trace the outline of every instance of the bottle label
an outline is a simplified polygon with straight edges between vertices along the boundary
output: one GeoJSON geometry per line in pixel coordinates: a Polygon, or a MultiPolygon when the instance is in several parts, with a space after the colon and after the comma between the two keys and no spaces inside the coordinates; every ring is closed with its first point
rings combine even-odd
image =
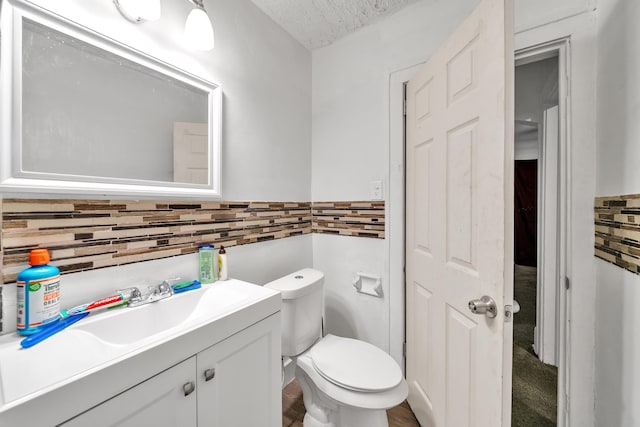
{"type": "Polygon", "coordinates": [[[214,252],[211,250],[201,250],[199,253],[199,278],[200,282],[205,284],[209,283],[213,283],[215,281],[214,256],[214,252]]]}
{"type": "Polygon", "coordinates": [[[23,281],[17,281],[17,328],[22,329],[38,326],[54,321],[59,317],[60,287],[60,274],[52,277],[27,282],[23,281]]]}

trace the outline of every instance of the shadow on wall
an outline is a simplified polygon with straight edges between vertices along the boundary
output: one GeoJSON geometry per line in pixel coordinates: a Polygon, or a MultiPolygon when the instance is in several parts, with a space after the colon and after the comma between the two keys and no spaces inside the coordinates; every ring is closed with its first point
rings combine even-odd
{"type": "Polygon", "coordinates": [[[350,311],[349,307],[341,300],[330,294],[326,293],[325,296],[325,311],[324,334],[329,333],[340,336],[350,338],[357,338],[357,333],[354,319],[349,315],[350,311]]]}

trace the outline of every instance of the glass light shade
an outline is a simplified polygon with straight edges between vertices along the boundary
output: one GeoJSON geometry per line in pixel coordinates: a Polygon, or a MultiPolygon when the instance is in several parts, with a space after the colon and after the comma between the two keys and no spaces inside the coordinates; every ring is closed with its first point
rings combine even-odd
{"type": "Polygon", "coordinates": [[[119,11],[129,20],[137,22],[145,20],[151,21],[158,20],[161,15],[161,4],[160,0],[114,0],[114,2],[119,11]]]}
{"type": "Polygon", "coordinates": [[[185,25],[184,33],[186,41],[190,47],[200,50],[211,50],[214,46],[214,34],[210,19],[207,14],[203,9],[196,7],[188,15],[185,25]]]}

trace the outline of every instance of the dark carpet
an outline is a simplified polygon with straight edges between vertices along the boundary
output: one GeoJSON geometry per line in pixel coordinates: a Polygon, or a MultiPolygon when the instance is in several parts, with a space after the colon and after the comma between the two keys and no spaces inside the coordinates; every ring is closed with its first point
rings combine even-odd
{"type": "Polygon", "coordinates": [[[533,352],[533,347],[534,328],[536,320],[536,268],[516,265],[514,273],[514,297],[519,303],[522,309],[514,317],[513,376],[512,411],[512,427],[539,427],[556,426],[557,410],[557,368],[541,362],[533,352]]]}

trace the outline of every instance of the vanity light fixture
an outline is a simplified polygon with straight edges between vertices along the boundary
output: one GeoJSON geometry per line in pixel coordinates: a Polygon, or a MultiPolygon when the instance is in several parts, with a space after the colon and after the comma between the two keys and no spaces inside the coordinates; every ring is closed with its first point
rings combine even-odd
{"type": "Polygon", "coordinates": [[[204,7],[203,0],[188,0],[195,6],[190,12],[185,23],[184,34],[187,44],[196,49],[206,51],[213,49],[214,45],[214,34],[210,19],[204,7]]]}
{"type": "Polygon", "coordinates": [[[132,22],[152,21],[160,19],[161,14],[161,4],[160,0],[113,0],[114,4],[123,17],[132,22]]]}

